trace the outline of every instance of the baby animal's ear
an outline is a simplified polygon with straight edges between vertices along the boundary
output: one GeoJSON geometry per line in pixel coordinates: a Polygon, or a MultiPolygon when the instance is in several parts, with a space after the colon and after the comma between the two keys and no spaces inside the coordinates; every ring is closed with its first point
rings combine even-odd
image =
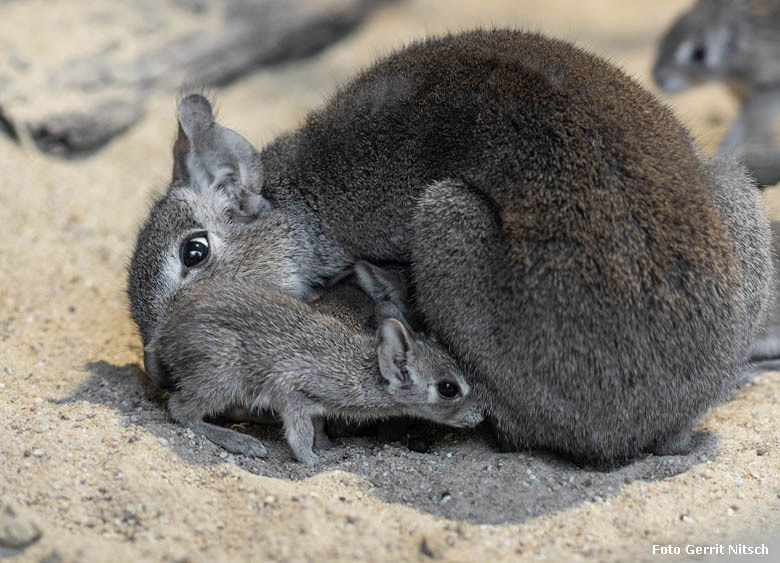
{"type": "Polygon", "coordinates": [[[383,320],[378,331],[378,358],[380,371],[385,380],[392,386],[409,387],[412,383],[412,375],[409,366],[414,361],[414,351],[411,336],[403,324],[395,318],[383,320]]]}
{"type": "Polygon", "coordinates": [[[201,94],[190,94],[180,100],[177,107],[177,114],[179,127],[177,140],[174,146],[173,182],[186,182],[200,190],[220,190],[227,194],[243,216],[252,216],[270,207],[267,201],[259,194],[263,184],[263,169],[259,153],[253,145],[238,133],[216,122],[210,102],[201,94]]]}

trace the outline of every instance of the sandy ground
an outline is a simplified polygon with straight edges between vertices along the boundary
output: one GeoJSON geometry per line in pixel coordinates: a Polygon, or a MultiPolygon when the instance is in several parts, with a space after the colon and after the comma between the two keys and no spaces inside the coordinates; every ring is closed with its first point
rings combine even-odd
{"type": "MultiPolygon", "coordinates": [[[[116,561],[365,560],[376,561],[477,560],[673,560],[674,556],[653,555],[653,544],[685,547],[766,543],[771,550],[766,560],[780,559],[780,500],[780,373],[761,374],[732,401],[714,409],[700,422],[701,443],[689,457],[648,457],[615,472],[600,472],[537,453],[503,453],[479,430],[468,433],[413,425],[407,432],[426,452],[409,451],[405,433],[399,443],[368,435],[339,439],[325,466],[314,471],[294,462],[276,427],[246,426],[269,446],[269,461],[234,456],[168,422],[163,397],[144,382],[139,339],[129,318],[124,291],[126,259],[152,193],[165,188],[175,127],[173,96],[152,97],[146,120],[90,159],[68,163],[39,155],[27,141],[21,149],[0,137],[0,420],[0,538],[43,535],[25,551],[0,547],[0,559],[40,561],[116,561]]],[[[409,0],[382,9],[352,36],[311,60],[259,72],[218,92],[221,120],[260,144],[293,125],[339,82],[381,54],[423,34],[483,25],[517,25],[573,39],[610,58],[648,86],[655,37],[687,2],[463,0],[409,0]]],[[[108,41],[128,41],[126,20],[98,18],[122,3],[27,0],[0,3],[0,76],[11,76],[14,86],[0,91],[0,103],[34,115],[60,107],[63,100],[40,89],[46,72],[71,56],[96,52],[108,41]],[[25,71],[9,63],[8,47],[30,60],[25,71]]],[[[737,110],[723,88],[713,85],[670,100],[709,152],[737,110]]],[[[780,219],[780,193],[767,191],[769,213],[780,219]]]]}

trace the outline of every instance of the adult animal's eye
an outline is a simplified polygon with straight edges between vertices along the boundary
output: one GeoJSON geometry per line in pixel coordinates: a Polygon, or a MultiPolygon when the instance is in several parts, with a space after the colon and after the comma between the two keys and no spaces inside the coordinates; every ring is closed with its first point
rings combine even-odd
{"type": "Polygon", "coordinates": [[[703,63],[706,57],[706,50],[704,46],[698,46],[691,52],[691,58],[693,62],[698,63],[703,63]]]}
{"type": "Polygon", "coordinates": [[[438,393],[443,397],[448,399],[452,399],[456,397],[460,392],[458,385],[454,382],[450,381],[443,381],[438,383],[438,393]]]}
{"type": "Polygon", "coordinates": [[[209,242],[206,233],[198,233],[186,240],[181,246],[180,257],[181,261],[185,267],[190,268],[195,266],[205,261],[209,255],[209,242]]]}

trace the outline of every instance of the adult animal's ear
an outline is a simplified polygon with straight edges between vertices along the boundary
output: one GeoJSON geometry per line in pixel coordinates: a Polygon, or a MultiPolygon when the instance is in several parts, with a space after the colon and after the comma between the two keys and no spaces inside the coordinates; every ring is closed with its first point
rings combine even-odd
{"type": "Polygon", "coordinates": [[[380,372],[389,385],[396,387],[409,387],[413,382],[413,370],[409,367],[413,364],[414,352],[411,336],[404,325],[396,319],[383,320],[378,331],[378,357],[380,372]]]}
{"type": "Polygon", "coordinates": [[[173,157],[174,161],[173,168],[173,175],[172,179],[174,183],[181,182],[189,182],[189,174],[186,163],[186,159],[190,150],[190,143],[180,124],[179,124],[177,139],[174,145],[173,152],[173,157]]]}
{"type": "Polygon", "coordinates": [[[199,190],[224,191],[244,216],[253,216],[271,206],[260,194],[263,183],[263,169],[259,153],[252,144],[236,132],[217,123],[210,102],[201,94],[190,94],[180,99],[177,108],[179,130],[173,153],[174,159],[173,182],[185,182],[199,190]]]}

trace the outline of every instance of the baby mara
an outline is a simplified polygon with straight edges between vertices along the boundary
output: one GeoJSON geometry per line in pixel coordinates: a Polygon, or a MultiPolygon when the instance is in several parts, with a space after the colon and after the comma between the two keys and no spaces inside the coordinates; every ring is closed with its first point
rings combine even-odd
{"type": "MultiPolygon", "coordinates": [[[[414,416],[457,427],[475,426],[484,418],[460,369],[443,347],[414,332],[405,319],[398,278],[377,267],[361,262],[354,267],[358,284],[374,301],[366,300],[357,288],[338,286],[335,290],[342,314],[318,312],[317,307],[242,280],[220,281],[209,279],[190,285],[176,304],[151,349],[173,386],[168,407],[173,418],[231,452],[258,457],[267,456],[263,443],[251,436],[202,421],[206,418],[238,407],[253,411],[270,408],[282,418],[286,439],[297,459],[309,466],[321,461],[311,448],[329,446],[323,423],[327,417],[341,417],[356,422],[396,416],[414,416]],[[356,321],[367,307],[375,307],[376,333],[356,321]]],[[[320,298],[325,310],[332,311],[334,304],[327,293],[320,298]]]]}

